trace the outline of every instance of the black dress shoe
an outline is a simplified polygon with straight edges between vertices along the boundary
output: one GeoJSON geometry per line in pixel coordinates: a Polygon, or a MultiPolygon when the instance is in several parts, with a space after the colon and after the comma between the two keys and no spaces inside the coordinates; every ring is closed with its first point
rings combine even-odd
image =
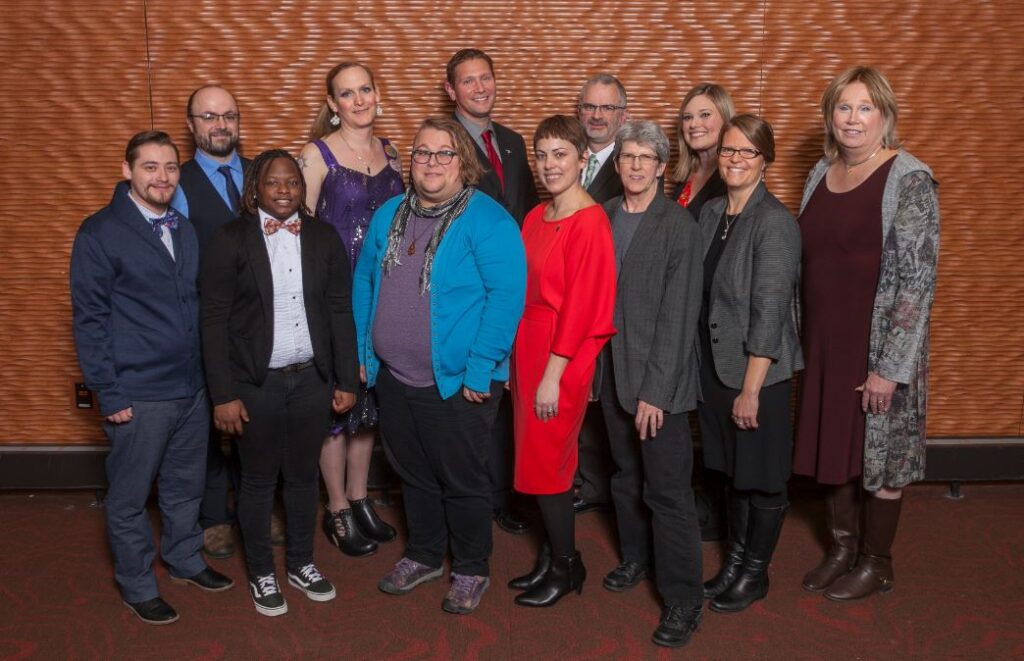
{"type": "Polygon", "coordinates": [[[179,617],[176,611],[160,597],[155,598],[141,602],[123,602],[129,609],[145,623],[155,625],[160,625],[169,624],[178,620],[179,617]]]}
{"type": "Polygon", "coordinates": [[[666,647],[679,647],[688,643],[693,634],[697,629],[702,617],[702,605],[698,605],[689,607],[676,605],[666,607],[663,611],[659,626],[652,635],[652,641],[656,644],[666,647]]]}
{"type": "Polygon", "coordinates": [[[493,515],[493,519],[500,529],[508,533],[516,535],[523,534],[529,531],[530,524],[513,511],[506,509],[501,510],[496,510],[493,515]]]}
{"type": "Polygon", "coordinates": [[[623,562],[605,576],[603,582],[603,586],[610,591],[621,592],[634,587],[647,577],[647,569],[646,565],[635,562],[623,562]]]}
{"type": "Polygon", "coordinates": [[[234,586],[234,580],[208,567],[192,577],[183,578],[171,576],[172,581],[180,583],[188,583],[208,592],[217,592],[227,590],[234,586]]]}
{"type": "Polygon", "coordinates": [[[578,496],[575,496],[573,502],[573,509],[575,514],[581,514],[592,511],[599,511],[609,509],[609,505],[607,502],[603,502],[588,500],[578,496]]]}

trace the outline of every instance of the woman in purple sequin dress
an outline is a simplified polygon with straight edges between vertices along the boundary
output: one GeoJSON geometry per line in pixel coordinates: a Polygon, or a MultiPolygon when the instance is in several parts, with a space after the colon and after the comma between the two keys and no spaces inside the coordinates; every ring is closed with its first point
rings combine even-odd
{"type": "MultiPolygon", "coordinates": [[[[344,62],[332,68],[326,77],[326,99],[310,131],[310,142],[302,149],[300,160],[307,186],[307,204],[318,218],[332,224],[341,236],[353,269],[361,250],[366,230],[375,211],[386,201],[404,191],[398,152],[387,140],[374,136],[373,123],[381,108],[372,71],[359,63],[344,62]]],[[[352,410],[336,419],[321,451],[320,468],[328,493],[328,503],[322,526],[329,539],[345,553],[354,556],[368,555],[376,550],[377,543],[393,540],[397,532],[378,517],[367,494],[367,482],[377,420],[375,396],[364,388],[352,410]]]]}

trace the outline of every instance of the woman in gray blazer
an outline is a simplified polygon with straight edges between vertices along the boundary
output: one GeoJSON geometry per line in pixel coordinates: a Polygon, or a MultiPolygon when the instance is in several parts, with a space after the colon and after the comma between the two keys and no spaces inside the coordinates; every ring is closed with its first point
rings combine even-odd
{"type": "Polygon", "coordinates": [[[735,116],[723,126],[718,149],[719,172],[727,187],[727,194],[704,205],[700,219],[704,250],[703,304],[699,326],[702,401],[698,407],[705,467],[726,474],[731,487],[728,502],[728,554],[718,575],[704,584],[704,596],[712,599],[711,609],[720,612],[739,612],[768,593],[767,569],[780,533],[787,504],[786,483],[790,474],[792,427],[790,415],[791,376],[802,367],[802,355],[796,329],[795,295],[800,257],[800,234],[792,214],[765,188],[763,173],[775,158],[772,126],[755,115],[745,114],[735,116]]]}

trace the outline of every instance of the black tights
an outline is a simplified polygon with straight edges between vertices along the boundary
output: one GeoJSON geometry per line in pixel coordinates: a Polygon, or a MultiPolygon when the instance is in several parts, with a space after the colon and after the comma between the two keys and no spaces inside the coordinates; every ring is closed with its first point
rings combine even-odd
{"type": "Polygon", "coordinates": [[[537,501],[541,514],[552,556],[572,556],[575,552],[575,522],[573,506],[573,492],[571,489],[563,493],[537,496],[537,501]]]}

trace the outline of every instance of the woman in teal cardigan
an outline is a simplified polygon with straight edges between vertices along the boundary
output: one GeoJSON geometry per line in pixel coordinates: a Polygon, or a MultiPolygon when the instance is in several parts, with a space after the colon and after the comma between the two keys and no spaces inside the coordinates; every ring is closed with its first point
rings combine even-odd
{"type": "Polygon", "coordinates": [[[378,585],[385,593],[402,594],[443,574],[443,557],[450,544],[452,555],[452,586],[442,605],[448,612],[467,613],[475,609],[490,583],[488,561],[491,550],[491,501],[486,457],[491,428],[508,374],[508,357],[524,304],[526,280],[525,253],[516,223],[498,203],[473,188],[481,173],[471,137],[456,120],[442,118],[426,120],[417,133],[411,154],[411,186],[408,192],[385,203],[373,216],[354,275],[353,304],[362,370],[368,385],[377,388],[384,449],[401,479],[409,536],[403,557],[378,585]]]}

